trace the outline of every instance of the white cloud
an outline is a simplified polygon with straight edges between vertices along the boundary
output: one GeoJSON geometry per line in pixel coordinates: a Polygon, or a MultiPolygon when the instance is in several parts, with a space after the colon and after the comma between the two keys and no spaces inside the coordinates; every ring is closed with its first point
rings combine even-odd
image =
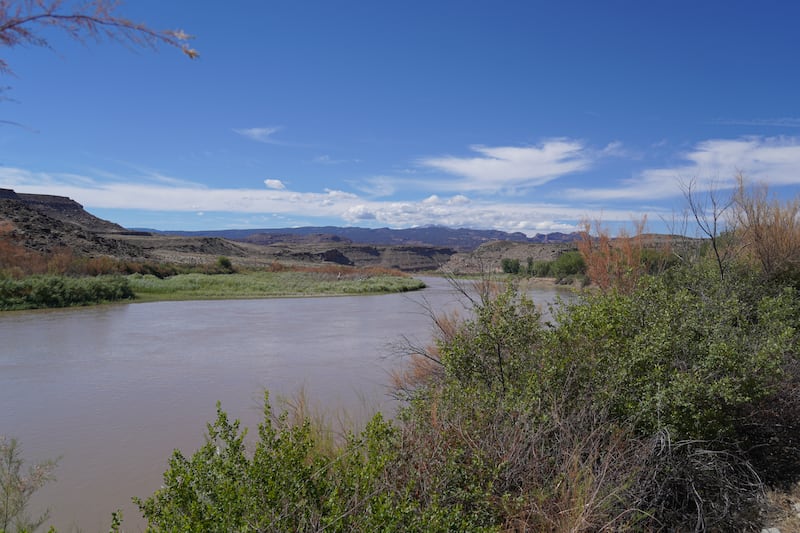
{"type": "Polygon", "coordinates": [[[282,128],[280,127],[256,127],[252,128],[233,129],[234,132],[247,138],[255,141],[270,144],[274,144],[278,141],[273,140],[271,136],[282,128]]]}
{"type": "Polygon", "coordinates": [[[644,213],[610,209],[590,211],[583,208],[552,204],[508,203],[473,201],[466,203],[429,197],[423,201],[413,202],[379,202],[363,203],[345,213],[342,218],[353,224],[369,218],[391,227],[406,227],[432,224],[453,227],[490,228],[513,232],[518,231],[531,235],[555,231],[576,231],[578,221],[585,217],[601,218],[605,221],[620,221],[626,223],[644,213]]]}
{"type": "Polygon", "coordinates": [[[451,156],[421,159],[421,164],[466,179],[454,186],[460,190],[493,191],[509,188],[540,185],[565,175],[585,170],[591,166],[593,156],[582,142],[561,139],[555,139],[544,142],[537,146],[511,147],[501,147],[471,146],[472,150],[481,156],[466,158],[451,156]]]}
{"type": "Polygon", "coordinates": [[[277,179],[265,179],[264,182],[268,189],[278,190],[282,190],[287,189],[285,185],[281,180],[277,179]]]}
{"type": "Polygon", "coordinates": [[[371,196],[380,197],[390,196],[395,193],[401,181],[395,178],[384,176],[375,176],[366,179],[361,182],[353,182],[351,185],[363,192],[371,196]]]}
{"type": "Polygon", "coordinates": [[[0,187],[10,187],[20,192],[61,195],[71,197],[89,209],[110,209],[164,212],[205,213],[206,217],[215,212],[292,217],[307,220],[311,217],[351,223],[381,224],[391,227],[406,227],[433,224],[455,227],[490,228],[522,232],[532,235],[539,232],[572,230],[582,217],[601,218],[606,221],[627,221],[642,213],[605,209],[601,212],[558,204],[501,202],[471,199],[459,194],[454,196],[431,195],[408,201],[391,201],[366,198],[347,191],[327,189],[322,192],[299,192],[282,189],[233,189],[134,181],[99,182],[84,175],[80,180],[55,174],[30,172],[23,169],[0,167],[0,187]]]}
{"type": "Polygon", "coordinates": [[[346,210],[342,217],[346,220],[354,222],[368,220],[374,220],[378,217],[370,208],[364,205],[356,205],[346,210]]]}
{"type": "Polygon", "coordinates": [[[613,141],[601,150],[601,154],[606,156],[623,157],[628,155],[628,153],[624,147],[623,143],[620,141],[613,141]]]}
{"type": "Polygon", "coordinates": [[[692,180],[699,191],[714,186],[722,189],[734,186],[736,175],[741,172],[748,181],[762,181],[771,185],[791,185],[800,184],[800,137],[746,137],[738,139],[714,139],[701,142],[682,156],[685,162],[681,165],[665,168],[646,169],[633,178],[621,180],[617,187],[585,189],[571,189],[564,192],[567,196],[576,200],[602,201],[621,200],[643,200],[654,201],[682,195],[681,184],[692,180]]]}

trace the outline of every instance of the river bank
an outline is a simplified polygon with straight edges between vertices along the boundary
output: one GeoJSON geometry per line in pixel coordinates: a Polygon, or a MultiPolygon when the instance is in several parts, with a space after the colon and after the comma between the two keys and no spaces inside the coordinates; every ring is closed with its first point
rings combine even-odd
{"type": "Polygon", "coordinates": [[[235,299],[337,296],[367,294],[382,294],[406,292],[425,288],[425,283],[417,279],[405,276],[381,274],[372,275],[368,271],[355,271],[348,272],[306,272],[302,271],[256,272],[220,275],[184,274],[162,279],[149,275],[132,275],[127,278],[135,295],[135,300],[144,302],[161,301],[235,299]]]}
{"type": "Polygon", "coordinates": [[[320,270],[256,271],[222,274],[189,273],[163,277],[147,274],[90,276],[42,275],[28,276],[20,279],[0,278],[0,311],[77,307],[118,302],[132,302],[271,298],[381,294],[418,290],[426,287],[422,281],[397,273],[365,269],[336,270],[320,270]]]}

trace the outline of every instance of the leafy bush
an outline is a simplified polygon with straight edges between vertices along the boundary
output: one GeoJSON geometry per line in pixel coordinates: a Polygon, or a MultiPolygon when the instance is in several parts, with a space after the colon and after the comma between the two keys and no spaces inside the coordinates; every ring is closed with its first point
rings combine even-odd
{"type": "Polygon", "coordinates": [[[219,256],[216,262],[217,269],[223,272],[227,273],[231,273],[235,271],[231,261],[228,257],[224,256],[219,256]]]}
{"type": "Polygon", "coordinates": [[[800,402],[791,400],[800,389],[797,357],[799,309],[795,290],[765,285],[744,270],[728,276],[724,284],[714,270],[702,267],[674,269],[668,275],[641,278],[639,288],[626,295],[614,291],[590,294],[556,313],[556,326],[541,327],[535,307],[511,291],[478,303],[473,317],[435,347],[445,375],[418,389],[411,413],[404,419],[427,444],[420,448],[438,450],[444,458],[423,460],[428,464],[448,464],[428,482],[444,495],[458,485],[447,471],[467,471],[471,485],[485,491],[483,498],[462,493],[461,508],[480,508],[487,521],[508,528],[539,530],[656,529],[697,524],[703,529],[739,530],[756,527],[763,498],[762,478],[775,479],[775,472],[799,473],[791,464],[797,453],[779,454],[798,442],[791,429],[800,425],[800,402]],[[767,413],[788,430],[780,434],[752,424],[767,413]],[[765,409],[776,397],[791,410],[765,409]],[[561,486],[573,488],[572,493],[559,493],[561,486]],[[582,508],[587,514],[569,513],[582,508]]]}
{"type": "Polygon", "coordinates": [[[580,252],[573,251],[563,253],[556,259],[552,261],[534,261],[529,257],[526,272],[527,276],[540,277],[554,277],[559,281],[570,281],[584,275],[586,271],[586,266],[583,258],[580,252]]]}
{"type": "Polygon", "coordinates": [[[583,258],[580,252],[574,251],[572,252],[566,252],[560,255],[550,266],[551,275],[557,278],[565,278],[569,276],[573,276],[578,274],[582,274],[586,272],[586,266],[583,258]]]}
{"type": "Polygon", "coordinates": [[[793,355],[797,345],[798,307],[796,294],[790,288],[773,295],[765,294],[758,297],[740,293],[701,272],[689,272],[677,286],[667,277],[647,278],[640,288],[629,295],[610,293],[593,295],[559,315],[558,342],[571,351],[578,367],[569,370],[579,372],[584,389],[598,392],[610,405],[614,414],[628,420],[646,434],[666,427],[678,438],[715,439],[731,435],[740,408],[774,392],[782,377],[782,367],[793,355]]]}
{"type": "Polygon", "coordinates": [[[530,299],[518,296],[513,286],[509,284],[508,289],[489,301],[477,302],[474,308],[475,319],[464,322],[454,336],[439,346],[439,356],[450,378],[465,386],[480,383],[489,390],[497,390],[503,394],[520,386],[519,380],[524,377],[532,360],[530,354],[542,339],[543,331],[540,314],[530,299]]]}
{"type": "Polygon", "coordinates": [[[126,278],[118,276],[107,276],[76,278],[54,275],[38,275],[20,279],[0,278],[0,310],[46,308],[76,306],[115,301],[133,298],[134,294],[126,278]]]}
{"type": "Polygon", "coordinates": [[[501,267],[503,272],[509,274],[516,274],[520,273],[520,263],[519,259],[503,258],[501,261],[501,267]]]}
{"type": "Polygon", "coordinates": [[[335,457],[327,456],[316,447],[308,421],[294,426],[288,424],[286,413],[274,420],[267,396],[265,400],[264,422],[259,426],[254,453],[247,453],[244,441],[246,431],[240,431],[238,421],[231,422],[218,405],[216,422],[208,425],[207,443],[188,459],[177,450],[171,459],[161,488],[145,500],[135,499],[153,531],[421,531],[482,530],[455,509],[446,509],[434,504],[423,507],[412,493],[413,481],[394,476],[392,465],[398,461],[400,433],[378,414],[359,436],[351,435],[335,457]]]}
{"type": "Polygon", "coordinates": [[[531,261],[529,264],[528,275],[536,277],[551,277],[551,269],[552,261],[531,261]]]}

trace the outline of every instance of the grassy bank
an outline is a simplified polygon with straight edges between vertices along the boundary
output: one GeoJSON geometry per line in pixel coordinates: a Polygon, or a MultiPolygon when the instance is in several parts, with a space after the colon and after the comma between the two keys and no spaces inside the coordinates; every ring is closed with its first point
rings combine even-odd
{"type": "Polygon", "coordinates": [[[375,272],[354,270],[342,273],[318,270],[291,270],[221,274],[187,273],[161,278],[151,274],[142,274],[99,276],[35,275],[17,279],[0,276],[0,311],[82,306],[121,301],[137,301],[142,302],[161,301],[326,296],[393,293],[416,290],[426,287],[422,281],[388,272],[375,272]]]}
{"type": "Polygon", "coordinates": [[[161,279],[151,275],[134,274],[127,278],[138,301],[210,299],[256,298],[377,294],[409,291],[424,288],[424,283],[415,279],[384,274],[376,275],[354,272],[343,275],[324,272],[282,271],[278,272],[256,272],[221,275],[191,274],[183,274],[161,279]]]}

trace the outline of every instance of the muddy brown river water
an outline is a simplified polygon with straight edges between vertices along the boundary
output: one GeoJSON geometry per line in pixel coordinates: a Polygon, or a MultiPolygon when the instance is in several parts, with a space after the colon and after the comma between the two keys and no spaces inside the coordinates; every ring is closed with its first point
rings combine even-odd
{"type": "MultiPolygon", "coordinates": [[[[29,461],[61,457],[54,481],[35,494],[32,512],[50,507],[52,524],[62,531],[108,531],[111,511],[123,510],[125,531],[138,531],[145,527],[130,497],[145,497],[158,488],[172,450],[178,448],[188,454],[202,443],[206,423],[214,419],[216,401],[231,415],[253,430],[259,421],[264,388],[273,395],[293,395],[302,387],[312,402],[330,412],[342,410],[361,414],[372,408],[391,412],[396,408],[386,393],[388,371],[398,365],[391,346],[405,336],[423,343],[431,338],[431,321],[420,303],[425,299],[435,311],[462,307],[455,293],[443,279],[425,278],[430,287],[417,293],[378,296],[144,303],[74,309],[0,314],[0,435],[17,436],[29,461]]],[[[537,304],[552,301],[558,292],[545,289],[531,292],[537,304]]]]}

